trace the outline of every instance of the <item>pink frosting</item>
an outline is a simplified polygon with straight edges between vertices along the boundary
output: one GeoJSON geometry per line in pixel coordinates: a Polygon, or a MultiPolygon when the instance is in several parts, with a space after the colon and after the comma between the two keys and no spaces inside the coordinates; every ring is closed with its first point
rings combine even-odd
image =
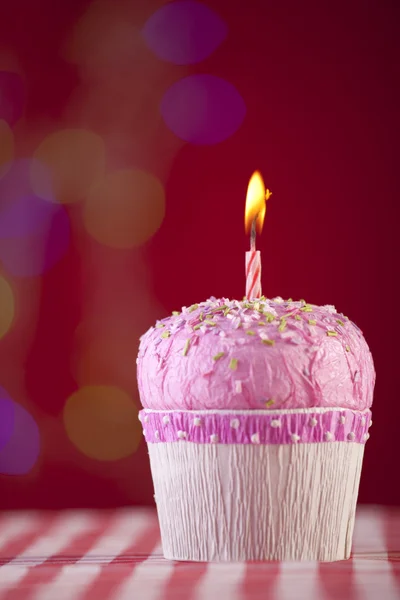
{"type": "Polygon", "coordinates": [[[335,307],[310,305],[303,302],[284,301],[280,298],[237,301],[212,298],[206,302],[183,308],[182,312],[161,320],[142,336],[137,361],[138,383],[141,400],[144,407],[158,410],[179,409],[197,410],[206,409],[235,409],[336,407],[363,410],[372,405],[375,374],[372,357],[361,331],[347,317],[337,313],[335,307]]]}

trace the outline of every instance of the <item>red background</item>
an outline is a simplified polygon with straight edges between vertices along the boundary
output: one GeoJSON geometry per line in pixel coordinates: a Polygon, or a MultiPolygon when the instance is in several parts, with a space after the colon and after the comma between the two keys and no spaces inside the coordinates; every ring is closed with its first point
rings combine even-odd
{"type": "MultiPolygon", "coordinates": [[[[400,505],[400,485],[397,476],[398,453],[396,441],[400,411],[395,384],[397,304],[393,286],[397,275],[395,202],[398,99],[396,93],[399,42],[395,24],[400,21],[396,3],[382,0],[338,2],[234,2],[211,0],[206,4],[218,13],[228,25],[228,36],[210,57],[193,67],[165,66],[150,96],[127,125],[128,143],[107,146],[109,164],[138,165],[157,174],[166,190],[166,216],[158,232],[140,250],[99,250],[105,276],[119,291],[107,297],[102,309],[126,307],[127,328],[139,335],[156,317],[211,296],[241,297],[244,293],[244,253],[248,244],[242,228],[247,179],[258,168],[272,192],[263,233],[257,242],[263,258],[263,292],[268,296],[303,298],[310,302],[334,304],[360,326],[371,348],[377,372],[373,427],[366,451],[360,494],[360,501],[400,505]],[[187,73],[212,73],[233,83],[244,99],[248,112],[240,129],[225,141],[210,147],[179,143],[160,125],[149,141],[144,123],[156,116],[163,89],[187,73]],[[134,302],[140,287],[146,285],[158,309],[151,313],[134,302]]],[[[76,233],[68,254],[40,280],[38,308],[22,355],[18,323],[0,343],[0,383],[36,418],[42,435],[42,457],[30,473],[20,477],[0,477],[0,507],[110,506],[152,502],[152,487],[144,442],[132,456],[108,463],[87,458],[70,443],[61,423],[64,400],[78,388],[71,369],[75,332],[97,290],[86,288],[88,244],[76,233]]],[[[77,125],[75,94],[91,85],[65,56],[63,46],[90,3],[76,0],[67,2],[19,0],[2,3],[0,34],[2,52],[15,58],[26,83],[27,97],[23,118],[15,127],[18,153],[25,157],[49,131],[77,125]]],[[[134,380],[135,352],[124,359],[127,364],[126,380],[116,382],[104,361],[95,376],[97,383],[121,385],[138,404],[134,380]]],[[[147,68],[140,64],[126,65],[128,95],[141,94],[147,68]]],[[[138,29],[162,3],[153,0],[132,2],[138,29]]],[[[32,282],[18,281],[19,298],[27,298],[32,282]]],[[[79,204],[67,207],[72,221],[79,223],[79,204]]],[[[97,124],[99,134],[107,117],[103,112],[97,124]]],[[[154,68],[158,60],[149,53],[147,59],[154,68]]],[[[121,11],[126,3],[114,2],[112,6],[121,11]]]]}

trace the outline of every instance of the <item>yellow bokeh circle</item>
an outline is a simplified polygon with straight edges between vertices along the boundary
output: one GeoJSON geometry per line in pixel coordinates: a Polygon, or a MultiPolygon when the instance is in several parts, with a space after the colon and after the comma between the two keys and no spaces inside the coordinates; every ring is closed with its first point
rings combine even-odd
{"type": "Polygon", "coordinates": [[[14,319],[15,310],[14,297],[12,289],[8,282],[0,275],[0,339],[6,335],[12,324],[14,319]]]}
{"type": "Polygon", "coordinates": [[[134,169],[130,170],[126,169],[108,173],[104,178],[93,185],[84,207],[84,223],[89,234],[100,243],[113,248],[131,248],[145,243],[159,228],[165,215],[165,196],[162,184],[156,177],[149,173],[134,169]]]}
{"type": "Polygon", "coordinates": [[[31,181],[32,187],[36,194],[48,200],[67,204],[76,202],[85,198],[94,181],[103,176],[105,165],[105,146],[101,137],[91,131],[80,129],[65,129],[53,133],[47,136],[36,149],[32,156],[38,160],[32,162],[31,173],[31,181]],[[51,181],[44,175],[43,164],[51,174],[51,181]]]}
{"type": "Polygon", "coordinates": [[[0,120],[0,178],[5,175],[11,166],[12,161],[14,157],[14,137],[12,132],[8,124],[4,120],[0,120]]]}
{"type": "Polygon", "coordinates": [[[80,389],[69,397],[65,405],[63,414],[65,429],[70,440],[81,452],[91,458],[106,461],[114,461],[131,455],[136,449],[142,437],[137,408],[128,394],[119,388],[112,386],[87,386],[80,389]]]}

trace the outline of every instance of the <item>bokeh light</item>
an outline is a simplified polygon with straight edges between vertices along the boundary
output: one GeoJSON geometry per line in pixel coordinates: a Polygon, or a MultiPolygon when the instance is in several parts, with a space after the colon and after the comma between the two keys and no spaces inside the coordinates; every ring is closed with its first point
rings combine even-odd
{"type": "Polygon", "coordinates": [[[164,95],[161,104],[161,112],[166,124],[177,137],[194,144],[213,144],[221,142],[235,133],[242,123],[246,113],[245,103],[235,87],[230,83],[218,77],[207,74],[189,76],[179,80],[170,87],[164,95]]]}
{"type": "Polygon", "coordinates": [[[9,283],[0,274],[0,341],[9,330],[13,322],[15,311],[14,301],[14,297],[12,289],[9,283]]]}
{"type": "Polygon", "coordinates": [[[25,159],[19,159],[13,163],[7,173],[0,181],[0,260],[9,272],[17,276],[35,276],[43,273],[56,264],[64,255],[69,247],[70,235],[70,225],[68,215],[62,206],[48,202],[32,193],[30,174],[32,166],[41,174],[41,181],[49,187],[51,185],[49,172],[45,166],[35,160],[25,159]]]}
{"type": "Polygon", "coordinates": [[[24,84],[21,78],[17,73],[6,71],[0,71],[0,119],[5,120],[9,125],[13,125],[22,115],[25,101],[25,93],[24,84]]]}
{"type": "Polygon", "coordinates": [[[12,433],[14,429],[15,415],[15,409],[14,404],[5,390],[0,385],[0,451],[7,444],[11,437],[12,433]]]}
{"type": "Polygon", "coordinates": [[[64,423],[66,431],[70,440],[82,453],[91,458],[106,461],[114,461],[131,455],[136,449],[141,439],[141,433],[138,420],[138,410],[130,397],[125,391],[113,386],[87,386],[80,389],[69,397],[64,408],[64,423]]]}
{"type": "MultiPolygon", "coordinates": [[[[4,390],[0,387],[0,397],[2,403],[8,403],[8,413],[12,415],[11,420],[9,415],[9,427],[5,430],[7,438],[6,442],[0,449],[0,474],[7,475],[23,475],[29,472],[35,464],[39,456],[40,450],[40,436],[38,427],[32,416],[20,405],[12,400],[4,390]]],[[[2,415],[6,413],[3,405],[3,410],[2,415]]]]}
{"type": "Polygon", "coordinates": [[[144,171],[132,169],[109,172],[102,180],[93,185],[84,207],[84,223],[89,234],[100,243],[113,248],[129,248],[143,244],[157,231],[161,224],[165,213],[165,196],[163,187],[160,181],[153,175],[144,171]]]}
{"type": "Polygon", "coordinates": [[[11,162],[14,156],[14,137],[12,132],[5,120],[0,120],[0,178],[4,176],[11,167],[11,162]]]}
{"type": "Polygon", "coordinates": [[[66,129],[52,133],[46,137],[34,152],[34,157],[40,162],[32,162],[31,173],[32,188],[37,195],[48,200],[63,203],[73,203],[85,198],[93,182],[103,175],[105,164],[105,146],[101,137],[90,131],[79,129],[66,129]],[[48,167],[51,177],[51,186],[47,177],[43,177],[43,171],[42,165],[48,167]]]}
{"type": "Polygon", "coordinates": [[[197,63],[208,57],[217,48],[227,35],[227,27],[220,17],[204,4],[191,0],[170,2],[157,10],[146,23],[142,31],[144,39],[153,52],[161,59],[177,64],[183,65],[197,63]]]}
{"type": "Polygon", "coordinates": [[[68,215],[63,207],[58,207],[56,212],[52,215],[48,230],[42,231],[26,237],[20,237],[4,239],[0,239],[0,260],[7,271],[18,277],[32,277],[45,273],[61,260],[67,252],[70,241],[70,223],[68,215]]]}

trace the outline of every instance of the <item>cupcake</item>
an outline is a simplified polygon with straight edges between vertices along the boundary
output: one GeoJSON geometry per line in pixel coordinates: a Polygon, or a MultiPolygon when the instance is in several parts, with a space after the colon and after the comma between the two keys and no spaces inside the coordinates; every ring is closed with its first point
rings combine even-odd
{"type": "Polygon", "coordinates": [[[278,298],[271,300],[263,298],[252,300],[212,299],[183,309],[160,321],[142,336],[137,361],[138,383],[143,410],[139,414],[149,453],[164,554],[167,559],[196,561],[309,560],[330,561],[346,559],[350,554],[357,498],[365,443],[369,436],[375,375],[372,357],[361,330],[332,306],[320,306],[278,298]]]}

